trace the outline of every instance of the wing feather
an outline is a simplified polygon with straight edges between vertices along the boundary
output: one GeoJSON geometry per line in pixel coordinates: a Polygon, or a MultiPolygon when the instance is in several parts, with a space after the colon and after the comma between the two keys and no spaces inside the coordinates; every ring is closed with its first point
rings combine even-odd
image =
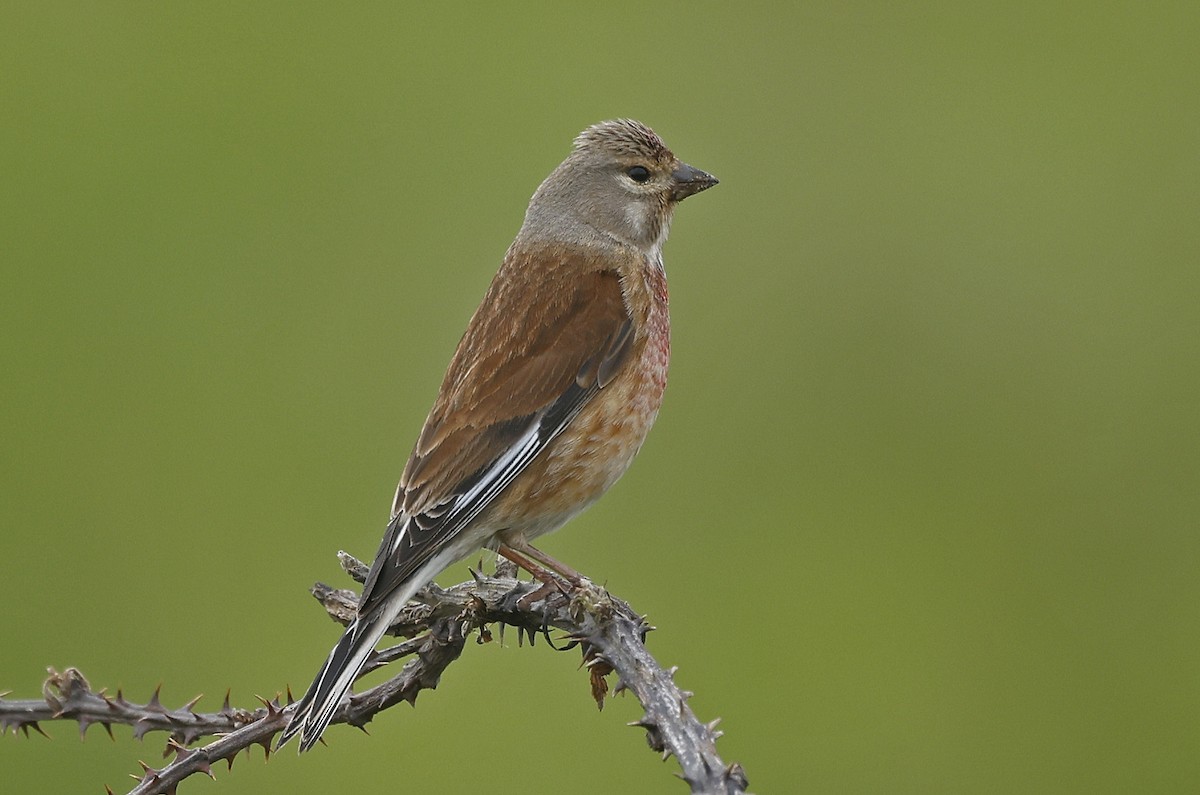
{"type": "Polygon", "coordinates": [[[403,473],[390,523],[364,589],[359,615],[367,615],[485,510],[568,424],[597,392],[613,380],[629,358],[634,342],[633,324],[617,271],[589,265],[595,259],[561,249],[546,251],[533,252],[511,250],[457,348],[439,394],[403,473]],[[527,266],[530,255],[540,259],[537,269],[527,266]]]}

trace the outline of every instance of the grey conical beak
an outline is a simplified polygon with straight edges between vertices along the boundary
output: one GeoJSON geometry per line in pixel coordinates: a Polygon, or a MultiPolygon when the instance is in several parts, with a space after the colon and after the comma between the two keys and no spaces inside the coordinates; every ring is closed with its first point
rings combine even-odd
{"type": "Polygon", "coordinates": [[[687,197],[700,192],[718,184],[718,179],[703,171],[686,164],[681,163],[672,173],[673,189],[672,194],[675,201],[680,201],[687,197]]]}

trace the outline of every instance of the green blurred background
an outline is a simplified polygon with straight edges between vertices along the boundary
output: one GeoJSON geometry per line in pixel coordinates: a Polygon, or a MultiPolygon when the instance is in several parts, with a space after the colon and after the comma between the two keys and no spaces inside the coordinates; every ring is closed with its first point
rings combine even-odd
{"type": "MultiPolygon", "coordinates": [[[[146,698],[160,680],[171,705],[205,692],[202,709],[306,684],[339,632],[305,593],[315,578],[344,586],[333,553],[373,554],[399,472],[458,337],[520,222],[528,197],[586,124],[623,115],[648,121],[683,158],[720,176],[722,185],[681,207],[668,248],[676,358],[661,420],[631,474],[605,500],[543,546],[651,614],[651,651],[679,672],[701,718],[724,718],[720,753],[745,765],[755,792],[1184,792],[1200,787],[1200,234],[1200,5],[1180,4],[703,4],[406,8],[399,4],[6,4],[1,13],[0,356],[4,435],[0,455],[0,688],[34,697],[46,666],[79,666],[95,684],[146,698]]],[[[188,781],[183,792],[684,792],[626,722],[640,713],[628,697],[597,714],[575,656],[519,647],[471,645],[437,691],[376,719],[370,739],[337,727],[315,754],[242,761],[216,784],[188,781]]],[[[0,738],[6,792],[122,792],[138,757],[154,762],[162,745],[49,725],[53,739],[0,738]]]]}

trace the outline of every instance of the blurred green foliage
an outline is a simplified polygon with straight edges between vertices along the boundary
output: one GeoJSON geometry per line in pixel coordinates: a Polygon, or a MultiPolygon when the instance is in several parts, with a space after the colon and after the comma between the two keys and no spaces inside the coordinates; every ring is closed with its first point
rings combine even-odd
{"type": "MultiPolygon", "coordinates": [[[[7,4],[0,13],[0,358],[4,437],[0,455],[0,688],[36,695],[45,666],[78,665],[97,685],[145,698],[160,680],[170,704],[204,692],[203,708],[306,684],[338,633],[304,592],[314,578],[342,584],[333,552],[373,553],[401,467],[456,341],[519,223],[528,196],[587,123],[623,115],[650,122],[683,158],[720,176],[720,187],[683,205],[669,247],[676,359],[661,421],[626,481],[545,546],[651,614],[651,650],[679,672],[701,718],[724,717],[723,757],[744,762],[755,792],[1184,792],[1200,782],[1200,488],[1200,107],[1199,6],[1178,4],[647,4],[455,6],[427,12],[399,4],[7,4]]],[[[241,762],[215,785],[189,781],[185,792],[676,792],[684,788],[623,724],[639,714],[629,698],[596,713],[573,655],[494,644],[470,648],[436,691],[375,721],[370,739],[337,727],[313,755],[241,762]]],[[[162,741],[75,739],[74,726],[53,725],[54,741],[0,738],[5,791],[120,791],[138,756],[154,762],[162,741]]]]}

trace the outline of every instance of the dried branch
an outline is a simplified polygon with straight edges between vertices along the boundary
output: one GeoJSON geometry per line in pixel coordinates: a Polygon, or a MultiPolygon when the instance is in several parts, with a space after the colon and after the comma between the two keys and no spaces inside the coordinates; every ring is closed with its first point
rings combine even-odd
{"type": "MultiPolygon", "coordinates": [[[[740,765],[726,765],[715,752],[716,722],[701,724],[686,702],[693,694],[679,689],[673,681],[675,669],[664,670],[645,649],[644,640],[651,627],[623,601],[594,586],[561,590],[515,579],[515,571],[503,565],[492,578],[473,573],[475,579],[444,590],[432,585],[422,590],[388,631],[407,640],[374,656],[363,674],[387,663],[415,654],[395,676],[344,701],[332,721],[364,728],[378,713],[404,700],[414,704],[420,690],[436,688],[443,670],[461,654],[471,631],[480,630],[480,643],[490,640],[489,624],[516,628],[519,641],[548,635],[551,628],[565,632],[569,647],[580,646],[594,696],[601,709],[608,691],[607,674],[618,674],[613,693],[631,690],[645,709],[645,716],[631,724],[645,729],[649,746],[667,758],[674,754],[693,793],[743,794],[748,783],[740,765]]],[[[130,795],[174,794],[180,781],[199,772],[211,776],[211,764],[224,759],[231,768],[237,754],[258,744],[269,756],[275,735],[287,724],[290,707],[259,697],[262,706],[252,711],[230,707],[228,696],[218,713],[195,712],[199,697],[172,711],[161,704],[158,689],[145,705],[93,690],[80,672],[70,667],[61,673],[51,669],[40,700],[0,700],[0,731],[43,732],[40,722],[63,720],[77,721],[82,736],[92,724],[101,723],[111,736],[113,724],[131,725],[136,739],[157,731],[170,733],[162,756],[175,758],[160,770],[141,762],[143,773],[130,795]],[[202,747],[189,747],[209,735],[219,738],[202,747]]],[[[353,618],[358,595],[317,583],[311,591],[334,619],[346,624],[353,618]]],[[[368,568],[341,552],[342,567],[361,583],[368,568]]]]}

